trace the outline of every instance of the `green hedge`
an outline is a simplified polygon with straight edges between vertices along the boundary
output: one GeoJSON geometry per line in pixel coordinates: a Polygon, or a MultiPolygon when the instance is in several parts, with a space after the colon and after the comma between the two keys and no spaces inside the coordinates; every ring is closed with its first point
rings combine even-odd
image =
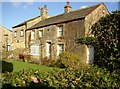
{"type": "Polygon", "coordinates": [[[59,56],[57,60],[57,62],[56,60],[53,64],[52,62],[50,66],[52,66],[62,68],[77,68],[81,67],[86,66],[86,63],[80,58],[81,57],[70,52],[62,52],[59,56]]]}
{"type": "Polygon", "coordinates": [[[88,88],[90,87],[94,89],[99,88],[119,88],[120,86],[120,75],[113,73],[114,74],[110,74],[110,72],[106,71],[106,70],[95,67],[85,67],[87,68],[82,68],[78,70],[68,69],[59,70],[55,70],[52,72],[46,73],[42,73],[38,70],[32,70],[32,69],[20,71],[21,72],[6,73],[4,74],[2,84],[3,88],[10,87],[37,87],[35,88],[39,87],[56,88],[88,88]]]}

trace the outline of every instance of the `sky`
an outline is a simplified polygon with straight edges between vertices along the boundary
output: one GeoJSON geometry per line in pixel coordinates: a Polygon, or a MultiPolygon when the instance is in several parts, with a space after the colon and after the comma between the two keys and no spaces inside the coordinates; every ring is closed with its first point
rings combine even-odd
{"type": "MultiPolygon", "coordinates": [[[[7,1],[2,1],[0,4],[0,24],[7,28],[8,29],[12,30],[12,27],[25,21],[32,18],[36,17],[40,15],[40,9],[39,11],[38,7],[41,8],[45,6],[43,5],[47,5],[48,10],[48,14],[51,16],[53,16],[64,13],[64,6],[66,5],[66,1],[57,2],[55,1],[47,2],[49,1],[40,1],[42,2],[38,1],[38,2],[34,0],[30,0],[29,3],[27,0],[23,1],[25,0],[18,1],[20,0],[15,1],[13,0],[9,1],[5,0],[7,1]]],[[[96,1],[93,1],[89,0],[89,2],[83,2],[78,0],[74,2],[72,0],[70,3],[71,7],[72,5],[72,10],[75,10],[89,6],[90,6],[101,3],[101,1],[100,0],[96,1]]],[[[115,1],[113,2],[114,1],[108,2],[104,2],[104,3],[111,14],[111,10],[112,11],[118,10],[118,1],[113,0],[115,1]]]]}

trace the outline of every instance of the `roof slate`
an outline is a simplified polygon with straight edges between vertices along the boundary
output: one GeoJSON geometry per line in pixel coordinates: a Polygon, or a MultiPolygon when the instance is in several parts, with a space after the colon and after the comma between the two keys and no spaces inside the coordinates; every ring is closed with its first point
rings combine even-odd
{"type": "Polygon", "coordinates": [[[65,13],[55,16],[45,19],[44,20],[39,22],[33,26],[27,29],[28,30],[34,29],[47,26],[61,23],[68,21],[67,22],[72,20],[81,19],[79,18],[84,18],[91,12],[99,6],[102,4],[98,4],[93,6],[85,8],[84,8],[69,12],[70,13],[65,13]]]}

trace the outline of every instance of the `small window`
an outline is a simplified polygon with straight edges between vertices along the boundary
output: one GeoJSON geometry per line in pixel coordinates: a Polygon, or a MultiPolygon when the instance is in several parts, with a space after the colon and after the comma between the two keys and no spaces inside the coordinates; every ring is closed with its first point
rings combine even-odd
{"type": "Polygon", "coordinates": [[[20,36],[24,36],[24,31],[22,30],[21,29],[20,36]]]}
{"type": "Polygon", "coordinates": [[[48,26],[47,30],[50,31],[50,28],[48,26]]]}
{"type": "Polygon", "coordinates": [[[14,37],[18,36],[17,35],[17,31],[14,32],[14,37]]]}
{"type": "Polygon", "coordinates": [[[58,55],[62,52],[64,51],[64,44],[58,44],[58,55]]]}
{"type": "Polygon", "coordinates": [[[35,39],[35,30],[32,30],[31,35],[31,39],[35,39]]]}
{"type": "Polygon", "coordinates": [[[105,10],[103,8],[102,12],[105,13],[105,10]]]}
{"type": "Polygon", "coordinates": [[[43,37],[43,30],[40,30],[39,33],[39,37],[43,37]]]}
{"type": "Polygon", "coordinates": [[[59,26],[58,29],[58,37],[64,36],[63,35],[63,26],[59,26]]]}

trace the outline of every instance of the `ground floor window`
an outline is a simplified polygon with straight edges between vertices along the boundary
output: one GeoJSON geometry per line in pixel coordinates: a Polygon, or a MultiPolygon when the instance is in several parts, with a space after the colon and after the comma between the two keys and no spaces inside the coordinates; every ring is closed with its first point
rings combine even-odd
{"type": "Polygon", "coordinates": [[[58,55],[62,52],[64,51],[64,44],[58,44],[58,55]]]}
{"type": "Polygon", "coordinates": [[[39,45],[31,45],[30,47],[30,51],[31,55],[39,55],[39,45]]]}

